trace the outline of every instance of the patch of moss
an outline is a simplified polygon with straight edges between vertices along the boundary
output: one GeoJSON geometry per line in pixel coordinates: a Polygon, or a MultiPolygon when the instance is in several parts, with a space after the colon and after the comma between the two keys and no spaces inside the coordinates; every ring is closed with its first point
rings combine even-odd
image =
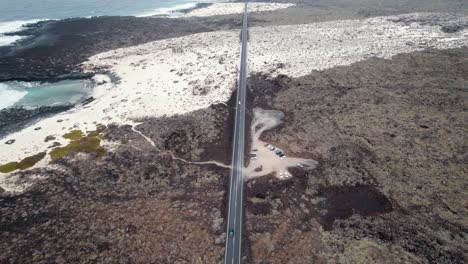
{"type": "Polygon", "coordinates": [[[4,173],[8,173],[18,169],[20,170],[24,170],[33,166],[38,162],[44,158],[46,154],[46,152],[42,152],[35,155],[28,157],[25,158],[19,162],[11,162],[4,165],[0,166],[0,172],[4,173]]]}
{"type": "Polygon", "coordinates": [[[44,158],[46,154],[46,152],[42,152],[37,154],[26,158],[22,160],[18,163],[18,169],[23,170],[29,168],[33,166],[38,162],[44,158]]]}
{"type": "Polygon", "coordinates": [[[51,162],[52,163],[61,158],[71,153],[80,152],[89,152],[94,153],[99,156],[105,155],[106,151],[100,144],[105,132],[107,128],[103,125],[98,124],[95,131],[87,131],[87,135],[84,137],[82,132],[78,130],[72,132],[65,135],[64,136],[74,133],[73,138],[68,145],[63,147],[59,147],[54,149],[50,152],[51,162]],[[80,135],[80,137],[77,136],[80,135]]]}
{"type": "Polygon", "coordinates": [[[74,130],[62,136],[64,137],[64,138],[72,140],[78,140],[82,138],[83,136],[83,132],[80,130],[74,130]]]}
{"type": "Polygon", "coordinates": [[[17,169],[17,166],[18,162],[11,162],[6,164],[5,164],[1,166],[0,167],[0,172],[3,173],[8,173],[13,171],[17,169]]]}

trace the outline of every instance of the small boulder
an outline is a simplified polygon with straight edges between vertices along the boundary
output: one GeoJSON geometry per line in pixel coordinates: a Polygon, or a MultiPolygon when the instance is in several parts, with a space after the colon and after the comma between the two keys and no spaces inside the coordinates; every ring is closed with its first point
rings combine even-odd
{"type": "Polygon", "coordinates": [[[98,81],[97,84],[98,85],[102,85],[107,83],[107,81],[103,79],[102,79],[98,81]]]}
{"type": "Polygon", "coordinates": [[[50,148],[54,148],[62,145],[60,144],[62,143],[57,142],[53,142],[51,146],[47,147],[50,148]]]}
{"type": "Polygon", "coordinates": [[[56,137],[50,135],[46,137],[44,142],[48,142],[56,139],[56,137]]]}

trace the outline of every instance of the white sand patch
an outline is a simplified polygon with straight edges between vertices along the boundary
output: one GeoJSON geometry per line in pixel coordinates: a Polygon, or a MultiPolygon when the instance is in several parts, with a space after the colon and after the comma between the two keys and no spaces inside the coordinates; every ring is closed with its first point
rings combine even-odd
{"type": "Polygon", "coordinates": [[[292,167],[299,167],[305,170],[315,169],[317,162],[313,160],[287,156],[287,151],[277,149],[272,145],[260,140],[261,134],[265,131],[273,128],[281,124],[284,114],[280,111],[270,110],[266,110],[259,108],[253,108],[254,118],[251,125],[252,142],[251,153],[253,157],[245,171],[245,175],[246,179],[249,179],[273,173],[280,179],[285,179],[294,176],[287,170],[292,167]],[[286,156],[280,157],[277,151],[281,151],[286,156]]]}
{"type": "MultiPolygon", "coordinates": [[[[203,17],[219,15],[238,14],[243,13],[244,9],[244,3],[216,3],[204,8],[195,9],[188,13],[180,16],[181,17],[203,17]]],[[[255,12],[272,11],[286,8],[290,7],[295,6],[295,4],[287,3],[270,3],[257,2],[253,3],[248,3],[248,12],[255,12]]]]}
{"type": "MultiPolygon", "coordinates": [[[[97,76],[95,81],[103,83],[94,90],[95,101],[43,120],[32,126],[10,135],[0,142],[0,164],[17,161],[40,152],[47,151],[52,142],[43,142],[47,136],[52,135],[64,146],[69,142],[61,136],[73,129],[80,129],[84,131],[95,130],[97,123],[106,124],[115,122],[121,124],[133,124],[135,118],[143,117],[182,114],[208,107],[215,103],[226,102],[235,86],[240,58],[239,30],[231,30],[196,34],[183,37],[152,42],[134,47],[119,49],[94,56],[82,67],[89,69],[105,67],[122,80],[118,83],[113,85],[108,77],[97,76]],[[8,145],[3,143],[10,139],[15,139],[15,143],[8,145]]],[[[307,74],[314,70],[321,70],[340,65],[347,65],[374,56],[388,58],[399,53],[410,52],[430,48],[446,49],[468,45],[468,30],[450,34],[443,33],[438,26],[396,23],[388,21],[399,17],[381,17],[363,20],[337,21],[304,25],[265,27],[251,28],[248,59],[250,72],[265,72],[272,71],[273,75],[282,73],[293,76],[299,76],[307,74]],[[276,70],[278,63],[283,63],[284,67],[276,70]]],[[[48,166],[48,158],[40,162],[37,166],[48,166]]],[[[0,182],[7,176],[0,173],[0,182]]]]}
{"type": "MultiPolygon", "coordinates": [[[[273,76],[280,74],[284,74],[294,77],[305,75],[314,70],[322,70],[340,65],[348,65],[372,57],[376,57],[389,59],[396,54],[412,52],[431,48],[440,49],[454,48],[468,45],[468,29],[459,32],[450,34],[442,32],[439,26],[421,25],[414,23],[407,25],[390,21],[400,18],[412,18],[419,19],[425,14],[408,14],[402,16],[380,17],[363,20],[349,20],[300,25],[292,25],[272,27],[255,27],[250,29],[250,36],[248,61],[250,69],[254,72],[271,72],[273,76]]],[[[446,16],[452,20],[457,19],[450,16],[446,16]]],[[[461,20],[467,21],[467,16],[461,20]]]]}
{"type": "Polygon", "coordinates": [[[238,71],[239,43],[239,31],[222,31],[220,32],[204,33],[149,43],[135,47],[116,50],[91,57],[85,67],[90,69],[96,66],[108,68],[121,79],[121,83],[100,99],[105,100],[109,105],[101,109],[123,120],[149,116],[156,116],[180,114],[208,107],[217,102],[226,102],[235,86],[238,71]]]}
{"type": "MultiPolygon", "coordinates": [[[[166,115],[182,114],[208,107],[213,104],[227,101],[235,87],[238,71],[240,53],[239,36],[240,32],[233,30],[216,32],[196,34],[184,37],[158,41],[134,47],[116,50],[91,57],[83,67],[89,69],[96,67],[106,67],[121,79],[118,84],[112,84],[110,78],[104,75],[98,75],[93,78],[95,82],[102,84],[95,88],[92,96],[97,99],[86,105],[77,107],[71,110],[40,121],[34,125],[12,134],[2,140],[0,144],[0,164],[16,161],[43,151],[51,152],[49,148],[54,141],[66,146],[69,141],[61,136],[72,130],[92,131],[96,129],[96,124],[109,124],[115,122],[121,124],[135,124],[134,119],[148,116],[155,117],[166,115]],[[56,140],[45,142],[46,136],[55,136],[56,140]],[[15,143],[8,145],[3,143],[13,138],[15,143]]],[[[46,166],[50,160],[49,154],[39,163],[35,167],[46,166]]],[[[0,181],[7,175],[0,173],[0,181]]]]}

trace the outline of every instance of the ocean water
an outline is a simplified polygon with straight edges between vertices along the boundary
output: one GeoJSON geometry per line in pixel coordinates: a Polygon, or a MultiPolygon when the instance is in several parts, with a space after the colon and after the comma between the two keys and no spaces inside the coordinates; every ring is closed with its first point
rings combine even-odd
{"type": "MultiPolygon", "coordinates": [[[[69,18],[101,16],[138,16],[171,15],[177,10],[195,7],[199,3],[207,3],[220,2],[224,0],[0,0],[0,46],[12,45],[24,36],[4,35],[21,30],[25,25],[45,20],[55,20],[69,18]]],[[[92,85],[87,81],[79,81],[71,80],[49,84],[45,84],[21,82],[0,82],[0,109],[16,106],[22,106],[30,108],[41,106],[48,106],[62,104],[74,104],[84,99],[91,93],[92,85]]]]}
{"type": "Polygon", "coordinates": [[[16,89],[7,83],[0,83],[0,109],[1,109],[13,106],[13,105],[24,97],[27,93],[27,91],[25,90],[16,89]]]}
{"type": "Polygon", "coordinates": [[[3,34],[21,30],[24,25],[30,23],[34,23],[43,20],[51,20],[80,17],[105,16],[105,15],[120,16],[141,16],[164,15],[169,15],[176,10],[194,7],[198,3],[207,3],[220,2],[223,0],[0,0],[0,46],[11,45],[21,37],[17,36],[8,36],[3,34]]]}
{"type": "Polygon", "coordinates": [[[70,105],[81,102],[90,96],[93,88],[91,81],[87,80],[66,80],[61,82],[51,83],[25,82],[12,81],[0,83],[0,109],[16,106],[22,106],[26,108],[33,108],[41,106],[70,105]]]}

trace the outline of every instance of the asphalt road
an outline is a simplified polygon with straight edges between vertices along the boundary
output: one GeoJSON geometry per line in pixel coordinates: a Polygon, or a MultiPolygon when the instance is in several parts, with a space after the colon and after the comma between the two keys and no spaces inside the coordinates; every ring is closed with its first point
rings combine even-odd
{"type": "Polygon", "coordinates": [[[235,124],[233,142],[232,167],[230,177],[230,183],[227,225],[225,251],[225,263],[233,264],[241,263],[242,220],[243,206],[242,207],[243,189],[243,185],[245,137],[245,113],[246,91],[247,53],[247,41],[248,37],[247,18],[247,3],[245,3],[243,19],[243,26],[241,34],[241,40],[242,46],[241,55],[240,72],[238,84],[235,119],[235,124]],[[232,229],[234,233],[232,237],[229,234],[232,229]]]}

